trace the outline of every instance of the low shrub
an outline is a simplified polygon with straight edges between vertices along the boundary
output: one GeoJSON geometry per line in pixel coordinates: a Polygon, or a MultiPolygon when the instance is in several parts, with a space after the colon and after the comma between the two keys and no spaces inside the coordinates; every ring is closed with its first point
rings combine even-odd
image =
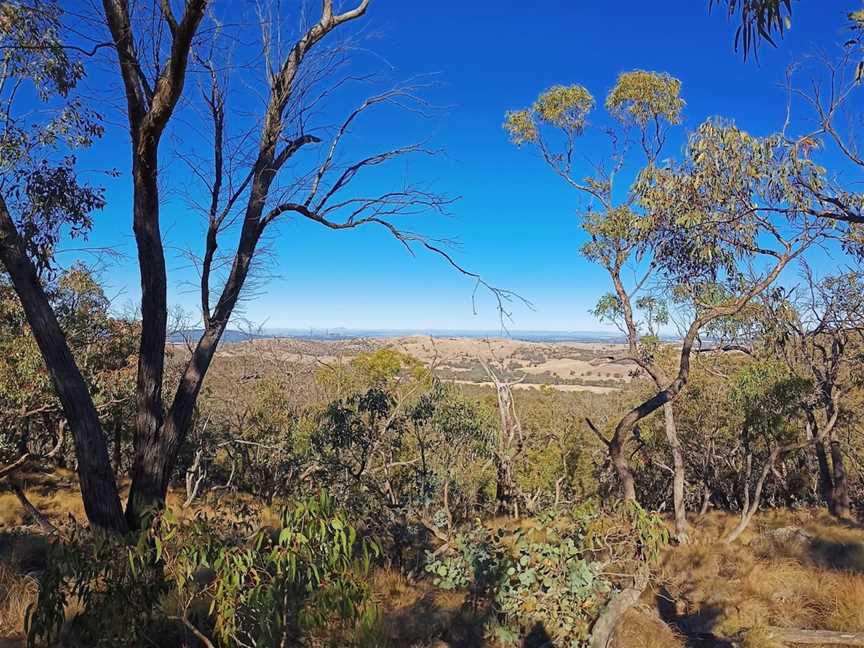
{"type": "Polygon", "coordinates": [[[87,646],[129,646],[161,644],[157,638],[190,633],[207,645],[247,645],[251,646],[308,645],[324,630],[334,645],[351,645],[353,631],[375,620],[366,577],[371,559],[380,552],[374,539],[362,538],[325,493],[284,511],[278,529],[257,531],[251,535],[208,519],[180,521],[169,510],[153,518],[150,527],[133,542],[87,533],[54,544],[37,602],[26,620],[30,647],[56,641],[64,627],[67,610],[74,605],[80,609],[70,629],[87,646]]]}
{"type": "Polygon", "coordinates": [[[464,530],[456,538],[454,550],[448,553],[429,555],[426,570],[433,575],[433,582],[442,589],[468,589],[476,603],[488,603],[494,612],[486,630],[504,644],[514,644],[540,632],[557,645],[580,646],[589,638],[591,628],[610,596],[628,577],[655,561],[668,539],[668,532],[658,516],[647,513],[637,505],[627,503],[603,513],[592,507],[584,507],[567,515],[542,517],[534,524],[509,531],[504,528],[491,531],[478,523],[464,530]]]}

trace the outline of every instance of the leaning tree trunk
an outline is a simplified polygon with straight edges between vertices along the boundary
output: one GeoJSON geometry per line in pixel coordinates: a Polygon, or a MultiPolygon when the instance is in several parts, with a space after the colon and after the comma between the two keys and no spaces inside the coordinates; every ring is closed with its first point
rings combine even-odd
{"type": "Polygon", "coordinates": [[[809,440],[806,442],[786,445],[775,447],[770,453],[756,483],[752,500],[750,500],[749,485],[752,467],[752,453],[748,453],[744,489],[744,502],[742,508],[741,518],[738,524],[723,541],[726,544],[730,544],[736,540],[749,525],[752,519],[759,508],[764,485],[776,462],[781,455],[804,447],[813,441],[809,440]]]}
{"type": "Polygon", "coordinates": [[[633,584],[613,594],[603,611],[592,628],[589,644],[590,648],[607,648],[616,628],[628,610],[635,605],[646,588],[649,580],[648,567],[643,564],[638,569],[633,578],[633,584]]]}
{"type": "Polygon", "coordinates": [[[8,272],[24,309],[29,324],[51,378],[73,436],[83,502],[88,521],[95,527],[115,532],[124,532],[126,528],[115,479],[98,413],[42,286],[34,265],[24,251],[24,247],[4,202],[0,196],[0,259],[8,272]]]}
{"type": "Polygon", "coordinates": [[[626,501],[636,501],[635,481],[621,442],[617,434],[607,445],[610,458],[618,476],[622,491],[622,498],[626,501]]]}

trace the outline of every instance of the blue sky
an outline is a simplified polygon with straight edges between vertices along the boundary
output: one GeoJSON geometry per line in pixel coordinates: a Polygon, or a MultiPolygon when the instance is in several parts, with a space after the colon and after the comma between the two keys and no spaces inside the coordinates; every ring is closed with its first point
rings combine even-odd
{"type": "MultiPolygon", "coordinates": [[[[717,12],[709,17],[705,0],[536,2],[442,0],[432,3],[372,0],[357,57],[359,67],[385,69],[387,81],[434,73],[435,87],[428,91],[429,99],[443,108],[430,118],[384,113],[361,123],[352,142],[357,152],[372,152],[380,144],[426,140],[446,152],[434,158],[397,162],[356,189],[401,185],[404,178],[458,199],[447,216],[410,221],[410,229],[460,241],[453,256],[494,285],[518,292],[534,304],[534,311],[514,304],[512,328],[526,330],[601,330],[588,311],[608,288],[604,273],[579,257],[582,236],[575,213],[580,201],[529,149],[512,147],[501,127],[505,110],[529,105],[540,91],[553,84],[581,83],[602,99],[620,72],[637,68],[667,72],[681,79],[686,103],[683,133],[713,114],[732,118],[743,128],[762,135],[777,129],[784,120],[784,95],[779,87],[786,65],[817,49],[832,50],[844,37],[844,14],[858,6],[855,1],[805,0],[795,3],[793,24],[778,50],[763,46],[758,64],[732,52],[733,25],[717,12]]],[[[270,327],[315,327],[457,329],[496,329],[499,319],[493,301],[481,291],[472,312],[473,283],[427,252],[412,257],[381,229],[332,232],[312,223],[287,220],[273,233],[267,275],[243,306],[243,316],[270,327]]],[[[99,214],[88,245],[110,247],[126,256],[108,266],[103,276],[118,306],[138,300],[138,276],[132,236],[128,141],[121,124],[111,125],[103,141],[80,159],[87,168],[117,167],[121,177],[107,180],[109,206],[99,214]]],[[[187,283],[195,278],[179,248],[202,249],[202,222],[170,188],[163,197],[162,228],[169,256],[170,300],[194,313],[197,297],[187,283]]],[[[189,110],[175,122],[175,132],[163,142],[163,185],[167,187],[195,187],[173,152],[207,146],[194,132],[195,116],[189,110]]],[[[119,91],[113,70],[95,71],[88,84],[108,96],[119,91]]],[[[356,95],[337,98],[327,109],[337,116],[353,107],[356,95]]],[[[594,142],[586,142],[585,156],[599,158],[604,152],[594,142]]],[[[671,139],[667,153],[680,151],[681,136],[671,139]]],[[[109,121],[118,122],[122,116],[105,107],[109,121]]],[[[249,11],[248,2],[235,2],[239,12],[249,11]]]]}

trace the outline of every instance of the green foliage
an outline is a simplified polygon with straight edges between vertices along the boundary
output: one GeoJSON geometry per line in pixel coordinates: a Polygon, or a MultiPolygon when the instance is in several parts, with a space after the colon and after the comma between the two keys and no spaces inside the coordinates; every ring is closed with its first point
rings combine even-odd
{"type": "Polygon", "coordinates": [[[132,569],[130,557],[135,553],[150,554],[145,534],[136,549],[129,549],[124,538],[76,529],[70,538],[56,540],[48,555],[47,568],[41,577],[37,603],[27,611],[26,628],[29,647],[52,645],[58,638],[66,620],[66,609],[74,604],[82,610],[74,620],[74,632],[90,646],[140,646],[145,636],[155,628],[160,586],[153,570],[141,575],[132,569]]]}
{"type": "Polygon", "coordinates": [[[586,124],[587,117],[594,106],[594,98],[586,88],[577,84],[568,86],[556,85],[542,92],[529,110],[508,111],[505,116],[504,128],[510,136],[512,142],[517,145],[539,142],[539,131],[537,122],[560,129],[570,136],[580,135],[586,124]]]}
{"type": "Polygon", "coordinates": [[[730,18],[737,16],[739,21],[735,34],[734,42],[735,52],[741,46],[745,60],[751,50],[758,56],[758,44],[762,39],[775,46],[774,38],[775,34],[782,37],[785,29],[791,28],[792,0],[709,0],[709,9],[713,8],[714,4],[725,4],[727,8],[727,13],[730,18]]]}
{"type": "Polygon", "coordinates": [[[776,360],[767,359],[748,364],[735,375],[731,395],[732,404],[740,408],[744,416],[744,429],[749,434],[754,434],[767,440],[777,439],[782,440],[793,432],[793,418],[800,408],[802,402],[812,390],[812,383],[802,377],[792,374],[786,365],[776,360]]]}
{"type": "Polygon", "coordinates": [[[351,366],[357,373],[362,385],[374,388],[385,388],[400,378],[406,378],[421,381],[427,378],[428,373],[425,367],[414,358],[398,351],[388,348],[382,348],[373,352],[360,354],[351,360],[351,366]]]}
{"type": "Polygon", "coordinates": [[[576,134],[581,133],[584,128],[587,116],[594,106],[594,98],[584,86],[576,84],[568,86],[556,85],[546,90],[540,94],[532,107],[532,111],[540,121],[576,134]]]}
{"type": "Polygon", "coordinates": [[[620,73],[615,85],[607,96],[605,104],[607,110],[623,123],[632,123],[644,129],[649,123],[664,121],[674,125],[680,122],[680,113],[684,106],[684,102],[680,97],[681,82],[668,74],[639,70],[620,73]]]}
{"type": "Polygon", "coordinates": [[[539,132],[530,111],[526,110],[506,111],[504,125],[503,126],[510,136],[512,142],[518,146],[520,146],[525,143],[537,143],[539,136],[539,132]]]}
{"type": "Polygon", "coordinates": [[[582,507],[566,517],[542,516],[535,523],[516,528],[511,534],[501,527],[493,533],[478,523],[457,535],[454,552],[446,555],[430,554],[426,566],[436,585],[445,589],[468,589],[473,597],[490,603],[495,612],[495,619],[488,629],[502,640],[515,643],[539,624],[557,645],[580,647],[588,639],[591,627],[617,583],[615,574],[629,573],[655,562],[668,540],[668,532],[659,516],[647,513],[635,503],[624,503],[603,514],[591,506],[582,507]]]}
{"type": "Polygon", "coordinates": [[[82,608],[74,628],[79,638],[94,646],[144,645],[157,630],[164,636],[166,627],[178,627],[178,621],[196,626],[199,632],[211,635],[216,645],[277,646],[290,640],[296,645],[310,645],[323,629],[341,645],[350,645],[356,629],[374,622],[376,611],[371,601],[366,577],[371,559],[381,554],[376,540],[361,536],[325,493],[283,511],[279,528],[260,531],[248,536],[202,518],[184,522],[176,519],[169,510],[152,518],[152,525],[127,545],[124,539],[90,534],[55,543],[35,608],[27,614],[28,642],[33,646],[56,640],[64,621],[65,608],[75,600],[82,608]]]}
{"type": "MultiPolygon", "coordinates": [[[[76,264],[45,285],[45,290],[96,405],[103,415],[107,430],[121,432],[131,423],[134,385],[134,357],[137,340],[136,324],[111,316],[109,303],[96,277],[83,266],[76,264]]],[[[60,405],[40,352],[27,324],[22,306],[11,285],[0,274],[0,424],[0,436],[19,448],[18,452],[45,453],[51,450],[58,441],[58,429],[63,421],[60,405]]],[[[54,454],[59,462],[71,461],[71,449],[54,454]]]]}
{"type": "Polygon", "coordinates": [[[636,185],[639,202],[650,216],[653,256],[656,265],[677,282],[694,283],[715,283],[724,275],[730,289],[737,289],[742,278],[740,259],[754,257],[764,248],[760,243],[761,234],[777,235],[777,229],[766,220],[773,214],[779,215],[793,228],[804,227],[802,219],[811,205],[812,196],[805,187],[823,187],[825,170],[810,160],[807,155],[780,136],[755,137],[727,123],[709,120],[701,125],[689,139],[685,159],[681,164],[664,168],[649,166],[644,169],[636,185]]]}
{"type": "Polygon", "coordinates": [[[184,580],[178,583],[178,591],[193,583],[196,568],[212,566],[214,578],[208,586],[213,595],[210,607],[215,636],[226,645],[241,640],[252,645],[281,645],[287,638],[308,635],[334,621],[346,624],[369,623],[374,619],[364,578],[371,557],[379,553],[377,542],[367,538],[358,539],[356,530],[349,523],[345,514],[337,510],[329,497],[322,493],[318,498],[303,502],[283,513],[280,528],[274,537],[265,532],[258,533],[249,544],[220,547],[213,553],[207,536],[199,535],[211,555],[201,562],[194,543],[185,542],[180,549],[180,561],[176,571],[184,580]]]}
{"type": "Polygon", "coordinates": [[[455,552],[442,555],[428,554],[425,570],[433,575],[433,582],[436,586],[446,590],[469,589],[474,596],[487,595],[496,588],[502,575],[501,568],[504,557],[500,543],[505,531],[501,528],[494,534],[478,522],[457,534],[455,540],[455,552]]]}
{"type": "Polygon", "coordinates": [[[0,118],[4,129],[0,137],[0,185],[3,189],[2,197],[30,254],[41,270],[50,269],[55,246],[61,234],[85,235],[92,225],[91,212],[104,206],[103,190],[79,181],[74,155],[57,155],[61,149],[86,147],[103,134],[100,116],[69,95],[83,75],[83,66],[69,55],[59,37],[62,12],[59,3],[49,0],[37,0],[33,2],[3,2],[0,6],[0,118]],[[20,111],[16,110],[16,95],[23,96],[22,85],[29,87],[44,105],[37,111],[30,106],[20,111]]]}
{"type": "Polygon", "coordinates": [[[591,239],[582,246],[582,254],[590,261],[598,263],[605,267],[614,267],[622,263],[632,249],[637,248],[646,241],[646,221],[631,209],[629,204],[600,211],[593,211],[586,213],[582,221],[582,227],[591,239]]]}

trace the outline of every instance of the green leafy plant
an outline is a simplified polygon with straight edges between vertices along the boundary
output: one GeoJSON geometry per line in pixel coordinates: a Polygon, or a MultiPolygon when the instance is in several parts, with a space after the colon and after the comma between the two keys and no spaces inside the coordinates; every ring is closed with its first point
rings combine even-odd
{"type": "Polygon", "coordinates": [[[353,631],[373,623],[377,612],[370,598],[366,577],[371,559],[380,553],[376,540],[361,537],[328,495],[324,493],[283,511],[279,529],[258,531],[251,536],[204,518],[181,522],[169,510],[152,518],[151,525],[128,545],[120,538],[91,535],[55,544],[35,608],[28,612],[27,628],[30,647],[52,642],[59,637],[68,606],[75,601],[82,609],[73,629],[88,646],[135,646],[169,632],[190,631],[208,645],[250,646],[306,645],[319,640],[324,628],[328,639],[341,646],[352,644],[353,631]]]}
{"type": "Polygon", "coordinates": [[[429,554],[426,569],[433,576],[435,584],[444,589],[467,589],[477,601],[490,605],[493,613],[487,632],[505,644],[517,642],[538,626],[558,645],[578,647],[588,640],[592,625],[602,611],[609,597],[620,585],[621,575],[649,569],[670,537],[660,517],[628,501],[603,512],[588,504],[565,515],[548,514],[538,517],[535,524],[510,531],[500,528],[493,532],[478,524],[460,533],[455,542],[455,550],[447,554],[429,554]]]}

